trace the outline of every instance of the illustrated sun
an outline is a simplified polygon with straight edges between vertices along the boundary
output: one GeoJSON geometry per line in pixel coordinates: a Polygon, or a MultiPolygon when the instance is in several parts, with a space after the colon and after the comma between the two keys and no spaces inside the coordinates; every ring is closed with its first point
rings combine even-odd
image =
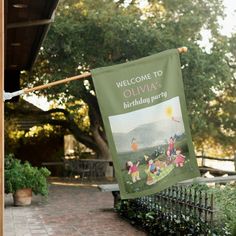
{"type": "Polygon", "coordinates": [[[165,113],[168,118],[172,118],[173,114],[173,108],[170,106],[169,106],[165,109],[165,113]]]}

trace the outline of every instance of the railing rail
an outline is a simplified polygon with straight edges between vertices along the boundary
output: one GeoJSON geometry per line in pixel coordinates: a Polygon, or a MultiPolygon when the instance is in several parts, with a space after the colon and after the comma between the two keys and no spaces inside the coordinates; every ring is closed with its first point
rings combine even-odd
{"type": "Polygon", "coordinates": [[[235,160],[235,158],[219,158],[215,157],[203,156],[196,156],[196,158],[207,159],[221,161],[230,161],[234,162],[235,160]]]}

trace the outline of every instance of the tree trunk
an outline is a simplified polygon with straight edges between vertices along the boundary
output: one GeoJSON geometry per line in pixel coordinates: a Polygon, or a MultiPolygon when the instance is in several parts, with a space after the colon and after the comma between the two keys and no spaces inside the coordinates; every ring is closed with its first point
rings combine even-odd
{"type": "Polygon", "coordinates": [[[94,140],[97,145],[98,149],[99,149],[98,158],[101,159],[111,160],[111,156],[108,145],[105,141],[101,136],[98,130],[98,128],[94,128],[96,129],[93,129],[93,134],[94,140]]]}

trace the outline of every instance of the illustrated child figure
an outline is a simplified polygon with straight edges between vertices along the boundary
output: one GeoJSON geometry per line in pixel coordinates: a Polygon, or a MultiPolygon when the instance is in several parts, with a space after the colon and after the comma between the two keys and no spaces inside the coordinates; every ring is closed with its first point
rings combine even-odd
{"type": "Polygon", "coordinates": [[[150,172],[154,174],[156,171],[156,167],[152,159],[151,158],[148,162],[148,167],[150,172]]]}
{"type": "Polygon", "coordinates": [[[170,153],[170,155],[174,155],[175,153],[174,147],[175,141],[176,140],[172,137],[170,137],[170,139],[168,141],[168,149],[170,153]]]}
{"type": "Polygon", "coordinates": [[[181,154],[181,150],[182,149],[178,148],[176,150],[176,156],[175,161],[176,167],[183,167],[185,160],[185,156],[181,154]]]}
{"type": "Polygon", "coordinates": [[[171,164],[172,162],[172,156],[170,155],[170,151],[168,148],[166,152],[167,158],[167,164],[171,164]]]}
{"type": "Polygon", "coordinates": [[[151,158],[148,162],[148,166],[150,173],[157,175],[159,175],[161,171],[160,167],[156,165],[152,159],[151,158]]]}
{"type": "Polygon", "coordinates": [[[133,162],[129,161],[127,163],[128,169],[129,167],[128,174],[132,175],[131,176],[133,184],[134,183],[139,180],[140,180],[139,172],[138,168],[139,162],[136,163],[138,164],[133,164],[133,162]]]}
{"type": "Polygon", "coordinates": [[[144,155],[145,160],[147,163],[147,169],[145,171],[147,175],[147,179],[146,183],[147,185],[151,185],[157,182],[157,179],[155,178],[154,177],[153,173],[154,175],[156,171],[156,167],[153,160],[148,158],[150,157],[146,155],[144,155]]]}
{"type": "Polygon", "coordinates": [[[155,174],[160,175],[161,171],[162,173],[162,168],[165,168],[167,165],[167,163],[163,161],[157,160],[154,162],[157,170],[157,173],[155,174]]]}
{"type": "Polygon", "coordinates": [[[135,152],[138,150],[138,144],[135,138],[133,138],[131,142],[131,149],[134,153],[135,152]]]}

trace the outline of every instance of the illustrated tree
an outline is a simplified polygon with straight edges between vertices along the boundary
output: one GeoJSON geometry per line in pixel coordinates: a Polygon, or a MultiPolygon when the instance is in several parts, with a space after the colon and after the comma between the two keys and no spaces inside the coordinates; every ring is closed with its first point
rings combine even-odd
{"type": "MultiPolygon", "coordinates": [[[[235,124],[232,117],[234,98],[233,86],[235,82],[234,74],[235,70],[235,36],[230,39],[219,34],[218,18],[224,15],[221,1],[215,0],[195,0],[191,1],[179,0],[174,1],[170,0],[159,1],[155,0],[150,0],[148,5],[140,9],[137,1],[132,1],[128,4],[124,1],[100,0],[95,1],[91,0],[65,0],[60,3],[56,13],[55,22],[51,27],[34,68],[30,74],[24,74],[23,86],[34,86],[62,79],[66,77],[77,75],[95,68],[121,63],[153,54],[167,49],[187,46],[189,50],[188,54],[181,55],[181,61],[188,111],[194,143],[198,149],[206,140],[211,138],[216,143],[222,143],[228,147],[235,148],[235,142],[232,134],[235,124]],[[202,29],[210,30],[212,47],[209,52],[200,47],[201,33],[202,29]]],[[[49,89],[37,91],[36,94],[46,96],[49,100],[57,101],[58,107],[43,113],[45,118],[44,122],[65,127],[74,135],[77,140],[93,150],[101,157],[109,159],[110,155],[99,109],[91,78],[56,86],[49,89]]]]}

